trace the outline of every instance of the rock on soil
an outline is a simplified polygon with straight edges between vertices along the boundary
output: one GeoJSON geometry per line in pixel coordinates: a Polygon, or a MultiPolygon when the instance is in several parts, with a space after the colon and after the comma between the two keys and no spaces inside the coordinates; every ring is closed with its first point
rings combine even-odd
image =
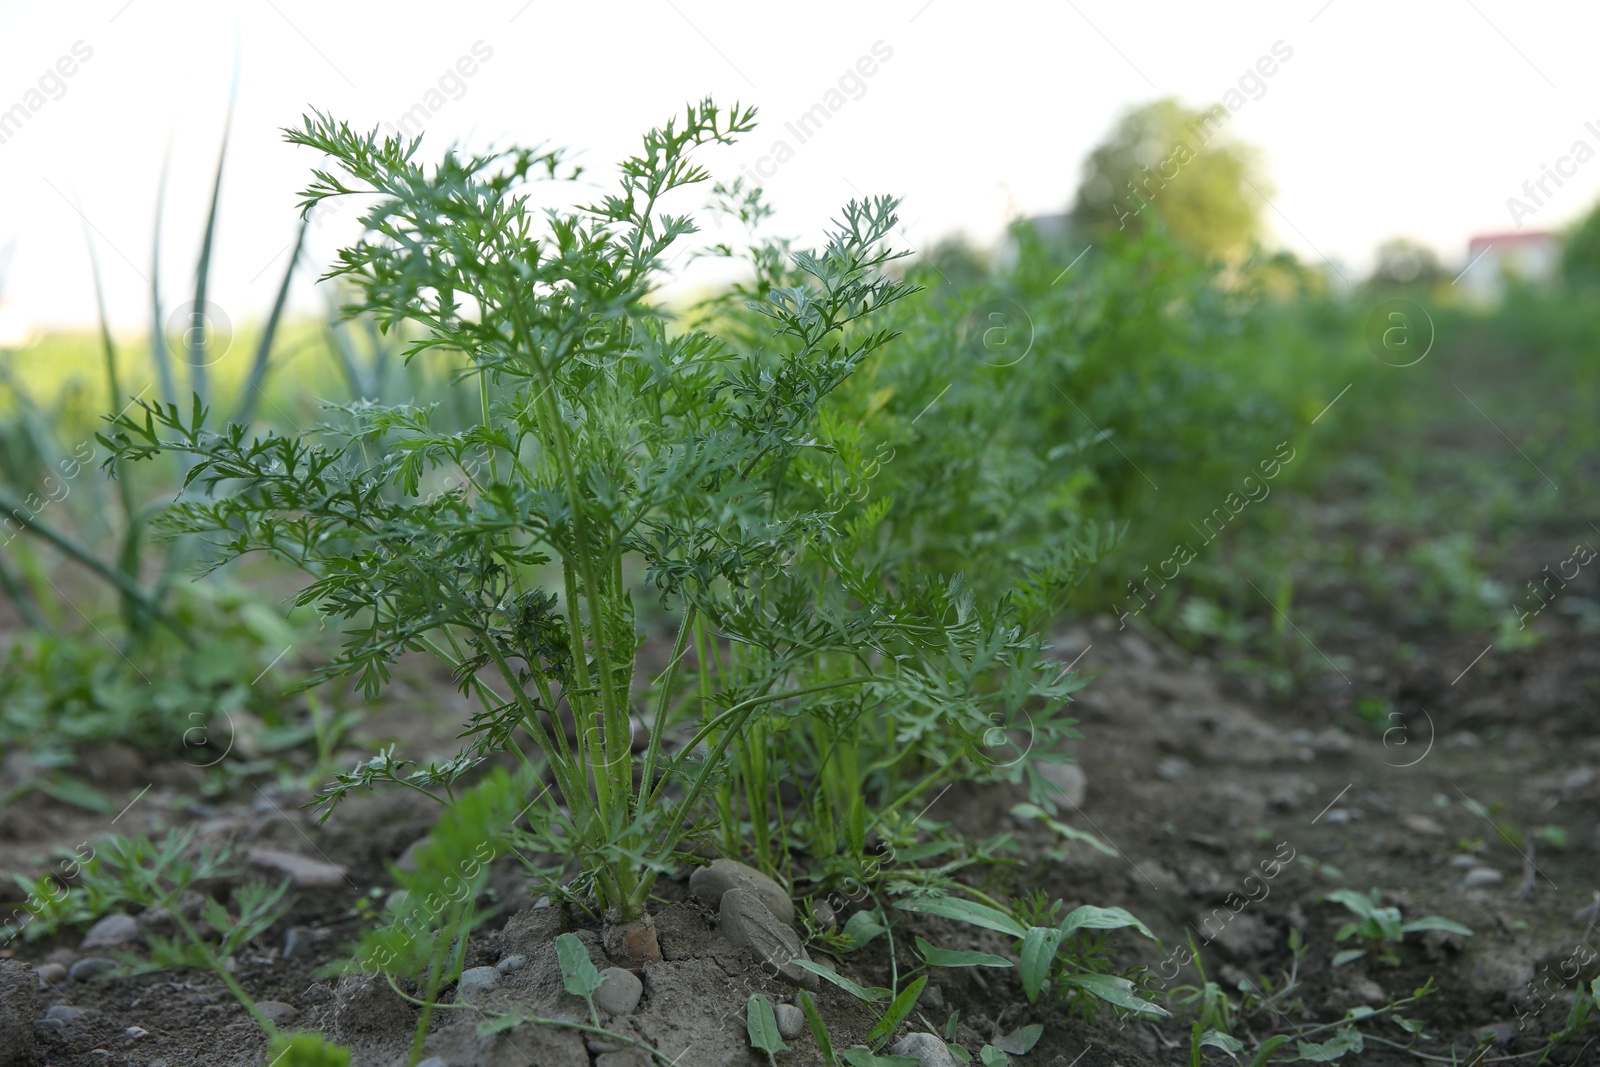
{"type": "Polygon", "coordinates": [[[470,1000],[473,995],[494,990],[499,984],[500,973],[495,967],[481,966],[464,970],[458,982],[458,995],[463,1000],[470,1000]]]}
{"type": "Polygon", "coordinates": [[[324,888],[336,886],[346,879],[347,871],[341,866],[281,850],[266,848],[251,848],[247,854],[248,863],[289,877],[296,888],[324,888]]]}
{"type": "Polygon", "coordinates": [[[91,952],[124,945],[139,941],[141,933],[139,923],[132,917],[118,912],[106,916],[89,928],[79,947],[79,952],[91,952]]]}
{"type": "Polygon", "coordinates": [[[597,1008],[611,1015],[628,1015],[636,1008],[642,996],[643,986],[639,978],[625,968],[609,967],[600,972],[604,980],[593,998],[597,1008]]]}
{"type": "Polygon", "coordinates": [[[780,1034],[784,1039],[792,1040],[800,1037],[806,1027],[804,1012],[797,1006],[786,1004],[777,1004],[774,1009],[776,1024],[780,1034]]]}
{"type": "Polygon", "coordinates": [[[100,974],[116,970],[120,966],[115,960],[102,957],[88,957],[78,961],[71,966],[69,973],[70,978],[75,981],[86,981],[100,974]]]}
{"type": "Polygon", "coordinates": [[[718,909],[726,891],[738,888],[754,894],[779,921],[792,926],[795,920],[795,909],[788,895],[778,883],[758,870],[745,864],[727,859],[717,859],[708,865],[697,869],[692,873],[689,881],[691,892],[704,903],[718,909]]]}
{"type": "Polygon", "coordinates": [[[1462,880],[1462,886],[1467,889],[1480,888],[1498,884],[1504,880],[1503,873],[1492,868],[1484,867],[1477,867],[1468,871],[1462,880]]]}
{"type": "Polygon", "coordinates": [[[44,963],[38,967],[36,972],[39,982],[46,986],[60,986],[68,980],[68,971],[66,967],[58,963],[44,963]]]}
{"type": "Polygon", "coordinates": [[[39,999],[36,976],[32,969],[20,961],[0,960],[0,1067],[21,1067],[34,1061],[35,1044],[32,1021],[39,1016],[39,999]]]}
{"type": "Polygon", "coordinates": [[[912,1057],[918,1060],[919,1067],[956,1067],[956,1062],[945,1043],[935,1035],[921,1032],[913,1032],[896,1041],[890,1048],[890,1052],[895,1055],[912,1057]]]}
{"type": "Polygon", "coordinates": [[[1044,779],[1056,788],[1064,802],[1072,808],[1080,808],[1086,800],[1087,784],[1086,777],[1081,767],[1075,763],[1049,763],[1038,766],[1039,773],[1044,779]]]}
{"type": "Polygon", "coordinates": [[[770,963],[785,979],[809,989],[817,989],[820,981],[816,975],[793,964],[796,959],[809,960],[793,928],[779,921],[755,893],[734,887],[723,894],[719,913],[722,934],[734,945],[750,950],[761,960],[763,969],[770,963]]]}

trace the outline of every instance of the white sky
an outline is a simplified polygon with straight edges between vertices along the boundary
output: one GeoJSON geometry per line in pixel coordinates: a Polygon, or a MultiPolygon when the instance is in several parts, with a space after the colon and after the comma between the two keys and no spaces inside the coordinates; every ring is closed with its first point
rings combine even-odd
{"type": "MultiPolygon", "coordinates": [[[[41,327],[92,324],[94,307],[77,204],[96,231],[113,322],[128,330],[146,329],[154,199],[166,145],[173,153],[161,271],[167,309],[187,297],[233,70],[239,66],[239,101],[224,184],[213,276],[213,298],[236,323],[268,308],[314,153],[284,144],[278,131],[315,105],[362,128],[397,119],[481,40],[494,54],[429,121],[424,155],[453,140],[568,144],[601,170],[633,150],[642,131],[702,95],[759,105],[764,126],[742,144],[701,156],[719,177],[732,178],[786,139],[795,153],[767,184],[780,229],[808,238],[857,192],[904,196],[905,238],[914,249],[955,231],[990,243],[1012,216],[1061,212],[1078,184],[1081,160],[1125,107],[1171,93],[1194,105],[1218,100],[1279,39],[1294,51],[1230,124],[1233,133],[1264,148],[1277,194],[1268,216],[1277,240],[1309,260],[1328,256],[1359,272],[1386,236],[1414,235],[1459,265],[1469,234],[1513,228],[1505,200],[1583,139],[1600,148],[1600,69],[1590,53],[1600,36],[1600,7],[1572,2],[1531,6],[1506,0],[1294,0],[1209,4],[1180,0],[960,3],[955,0],[785,4],[671,0],[606,5],[517,0],[457,4],[119,0],[43,4],[0,0],[0,113],[19,102],[78,40],[94,53],[0,149],[0,265],[11,245],[2,296],[41,327]],[[782,129],[814,104],[879,40],[893,54],[806,144],[782,129]]],[[[1584,163],[1525,225],[1555,227],[1586,211],[1600,192],[1600,158],[1584,163]]],[[[351,231],[346,217],[314,230],[311,263],[320,270],[351,231]]],[[[318,307],[306,272],[294,306],[318,307]]]]}

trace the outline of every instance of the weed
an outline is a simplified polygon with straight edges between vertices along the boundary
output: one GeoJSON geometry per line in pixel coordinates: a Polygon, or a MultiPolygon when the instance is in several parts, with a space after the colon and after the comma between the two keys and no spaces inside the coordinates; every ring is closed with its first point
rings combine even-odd
{"type": "Polygon", "coordinates": [[[1466,937],[1472,936],[1472,931],[1461,924],[1439,916],[1426,916],[1417,920],[1403,921],[1399,907],[1381,905],[1381,893],[1375,888],[1366,895],[1350,889],[1339,889],[1325,896],[1322,900],[1343,905],[1358,921],[1342,924],[1335,935],[1336,943],[1355,937],[1365,944],[1366,948],[1342,950],[1334,955],[1332,963],[1335,967],[1342,966],[1366,955],[1370,951],[1378,951],[1380,960],[1391,965],[1398,965],[1400,961],[1395,949],[1409,933],[1438,930],[1466,937]]]}

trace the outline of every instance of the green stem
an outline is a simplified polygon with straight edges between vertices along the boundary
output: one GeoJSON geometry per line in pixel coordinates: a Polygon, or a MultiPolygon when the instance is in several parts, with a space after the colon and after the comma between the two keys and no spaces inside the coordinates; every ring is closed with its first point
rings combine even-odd
{"type": "Polygon", "coordinates": [[[208,966],[220,979],[270,1039],[277,1039],[278,1032],[271,1022],[260,1010],[254,1001],[211,950],[209,946],[177,908],[173,907],[169,912],[185,935],[196,948],[208,966]]]}

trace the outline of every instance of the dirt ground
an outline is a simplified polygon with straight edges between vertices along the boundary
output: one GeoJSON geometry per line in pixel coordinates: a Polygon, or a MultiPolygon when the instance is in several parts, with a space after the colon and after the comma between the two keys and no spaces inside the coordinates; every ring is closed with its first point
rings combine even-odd
{"type": "MultiPolygon", "coordinates": [[[[1119,963],[1150,967],[1149,996],[1196,982],[1194,966],[1176,968],[1191,937],[1210,978],[1227,990],[1294,972],[1294,986],[1235,1026],[1241,1037],[1306,1032],[1365,1002],[1376,1007],[1433,979],[1437,991],[1403,1013],[1426,1034],[1414,1051],[1466,1063],[1486,1031],[1494,1034],[1486,1063],[1532,1050],[1564,1019],[1562,963],[1594,940],[1600,869],[1600,724],[1592,712],[1600,656],[1593,639],[1553,620],[1539,649],[1481,657],[1466,639],[1441,639],[1392,676],[1371,668],[1365,682],[1393,692],[1399,712],[1373,725],[1354,717],[1332,671],[1318,696],[1259,702],[1215,666],[1103,619],[1062,630],[1056,650],[1094,679],[1079,695],[1085,796],[1062,820],[1111,844],[1115,857],[1074,843],[1062,857],[1053,832],[1009,816],[1022,794],[1006,786],[963,786],[946,793],[927,813],[979,838],[1010,830],[1022,842],[1022,864],[977,875],[990,892],[1042,891],[1067,903],[1124,906],[1155,928],[1166,954],[1131,938],[1113,941],[1119,963]],[[1390,964],[1368,957],[1334,969],[1335,930],[1349,916],[1322,897],[1336,888],[1377,889],[1408,918],[1439,914],[1471,927],[1471,939],[1413,934],[1390,964]],[[1304,940],[1298,967],[1288,944],[1291,930],[1304,940]]],[[[350,873],[339,887],[301,891],[289,918],[235,956],[236,975],[253,996],[293,1008],[293,1026],[322,1029],[355,1048],[355,1062],[389,1067],[408,1049],[415,1010],[373,980],[316,978],[317,970],[346,952],[367,904],[392,886],[385,868],[428,829],[427,802],[388,795],[352,800],[324,826],[297,808],[305,798],[263,781],[213,804],[192,801],[197,772],[186,764],[152,765],[115,749],[88,755],[98,785],[138,800],[117,819],[121,832],[195,823],[201,837],[331,859],[350,873]]],[[[62,1025],[35,1026],[41,1061],[63,1067],[262,1063],[260,1032],[210,974],[168,971],[132,976],[105,975],[39,991],[38,1012],[58,1003],[83,1010],[62,1025]]],[[[770,980],[716,933],[716,915],[668,881],[656,910],[664,961],[644,970],[644,998],[626,1031],[693,1064],[752,1064],[741,1008],[751,990],[790,1000],[793,988],[770,980]]],[[[936,1028],[956,1009],[968,1048],[1034,1021],[1046,1025],[1038,1047],[1016,1061],[1043,1065],[1188,1063],[1188,1020],[1119,1022],[1111,1011],[1088,1023],[1058,1005],[1027,1006],[1013,972],[940,970],[920,1009],[936,1028]]],[[[525,956],[483,1007],[535,1006],[580,1017],[583,1005],[560,992],[551,938],[578,930],[600,967],[608,962],[583,916],[535,904],[526,882],[508,868],[491,885],[506,909],[473,940],[468,966],[525,956]]],[[[571,1033],[524,1026],[496,1038],[476,1038],[472,1011],[441,1012],[426,1050],[453,1064],[622,1064],[628,1055],[571,1033]]],[[[0,863],[7,872],[47,869],[51,852],[107,831],[106,818],[33,798],[0,811],[0,863]]],[[[840,1047],[860,1038],[873,1020],[846,995],[826,984],[816,996],[840,1047]]],[[[0,956],[34,965],[75,962],[80,931],[10,944],[0,956]]],[[[908,917],[905,929],[950,948],[1002,949],[998,939],[935,919],[908,917]]],[[[1348,1062],[1401,1063],[1417,1057],[1371,1040],[1408,1041],[1400,1026],[1381,1018],[1365,1023],[1366,1051],[1348,1062]]],[[[887,955],[874,946],[839,963],[841,972],[867,985],[887,982],[887,955]]],[[[1552,1062],[1593,1063],[1596,1049],[1578,1042],[1552,1062]]],[[[808,1034],[782,1062],[821,1063],[808,1034]]]]}

